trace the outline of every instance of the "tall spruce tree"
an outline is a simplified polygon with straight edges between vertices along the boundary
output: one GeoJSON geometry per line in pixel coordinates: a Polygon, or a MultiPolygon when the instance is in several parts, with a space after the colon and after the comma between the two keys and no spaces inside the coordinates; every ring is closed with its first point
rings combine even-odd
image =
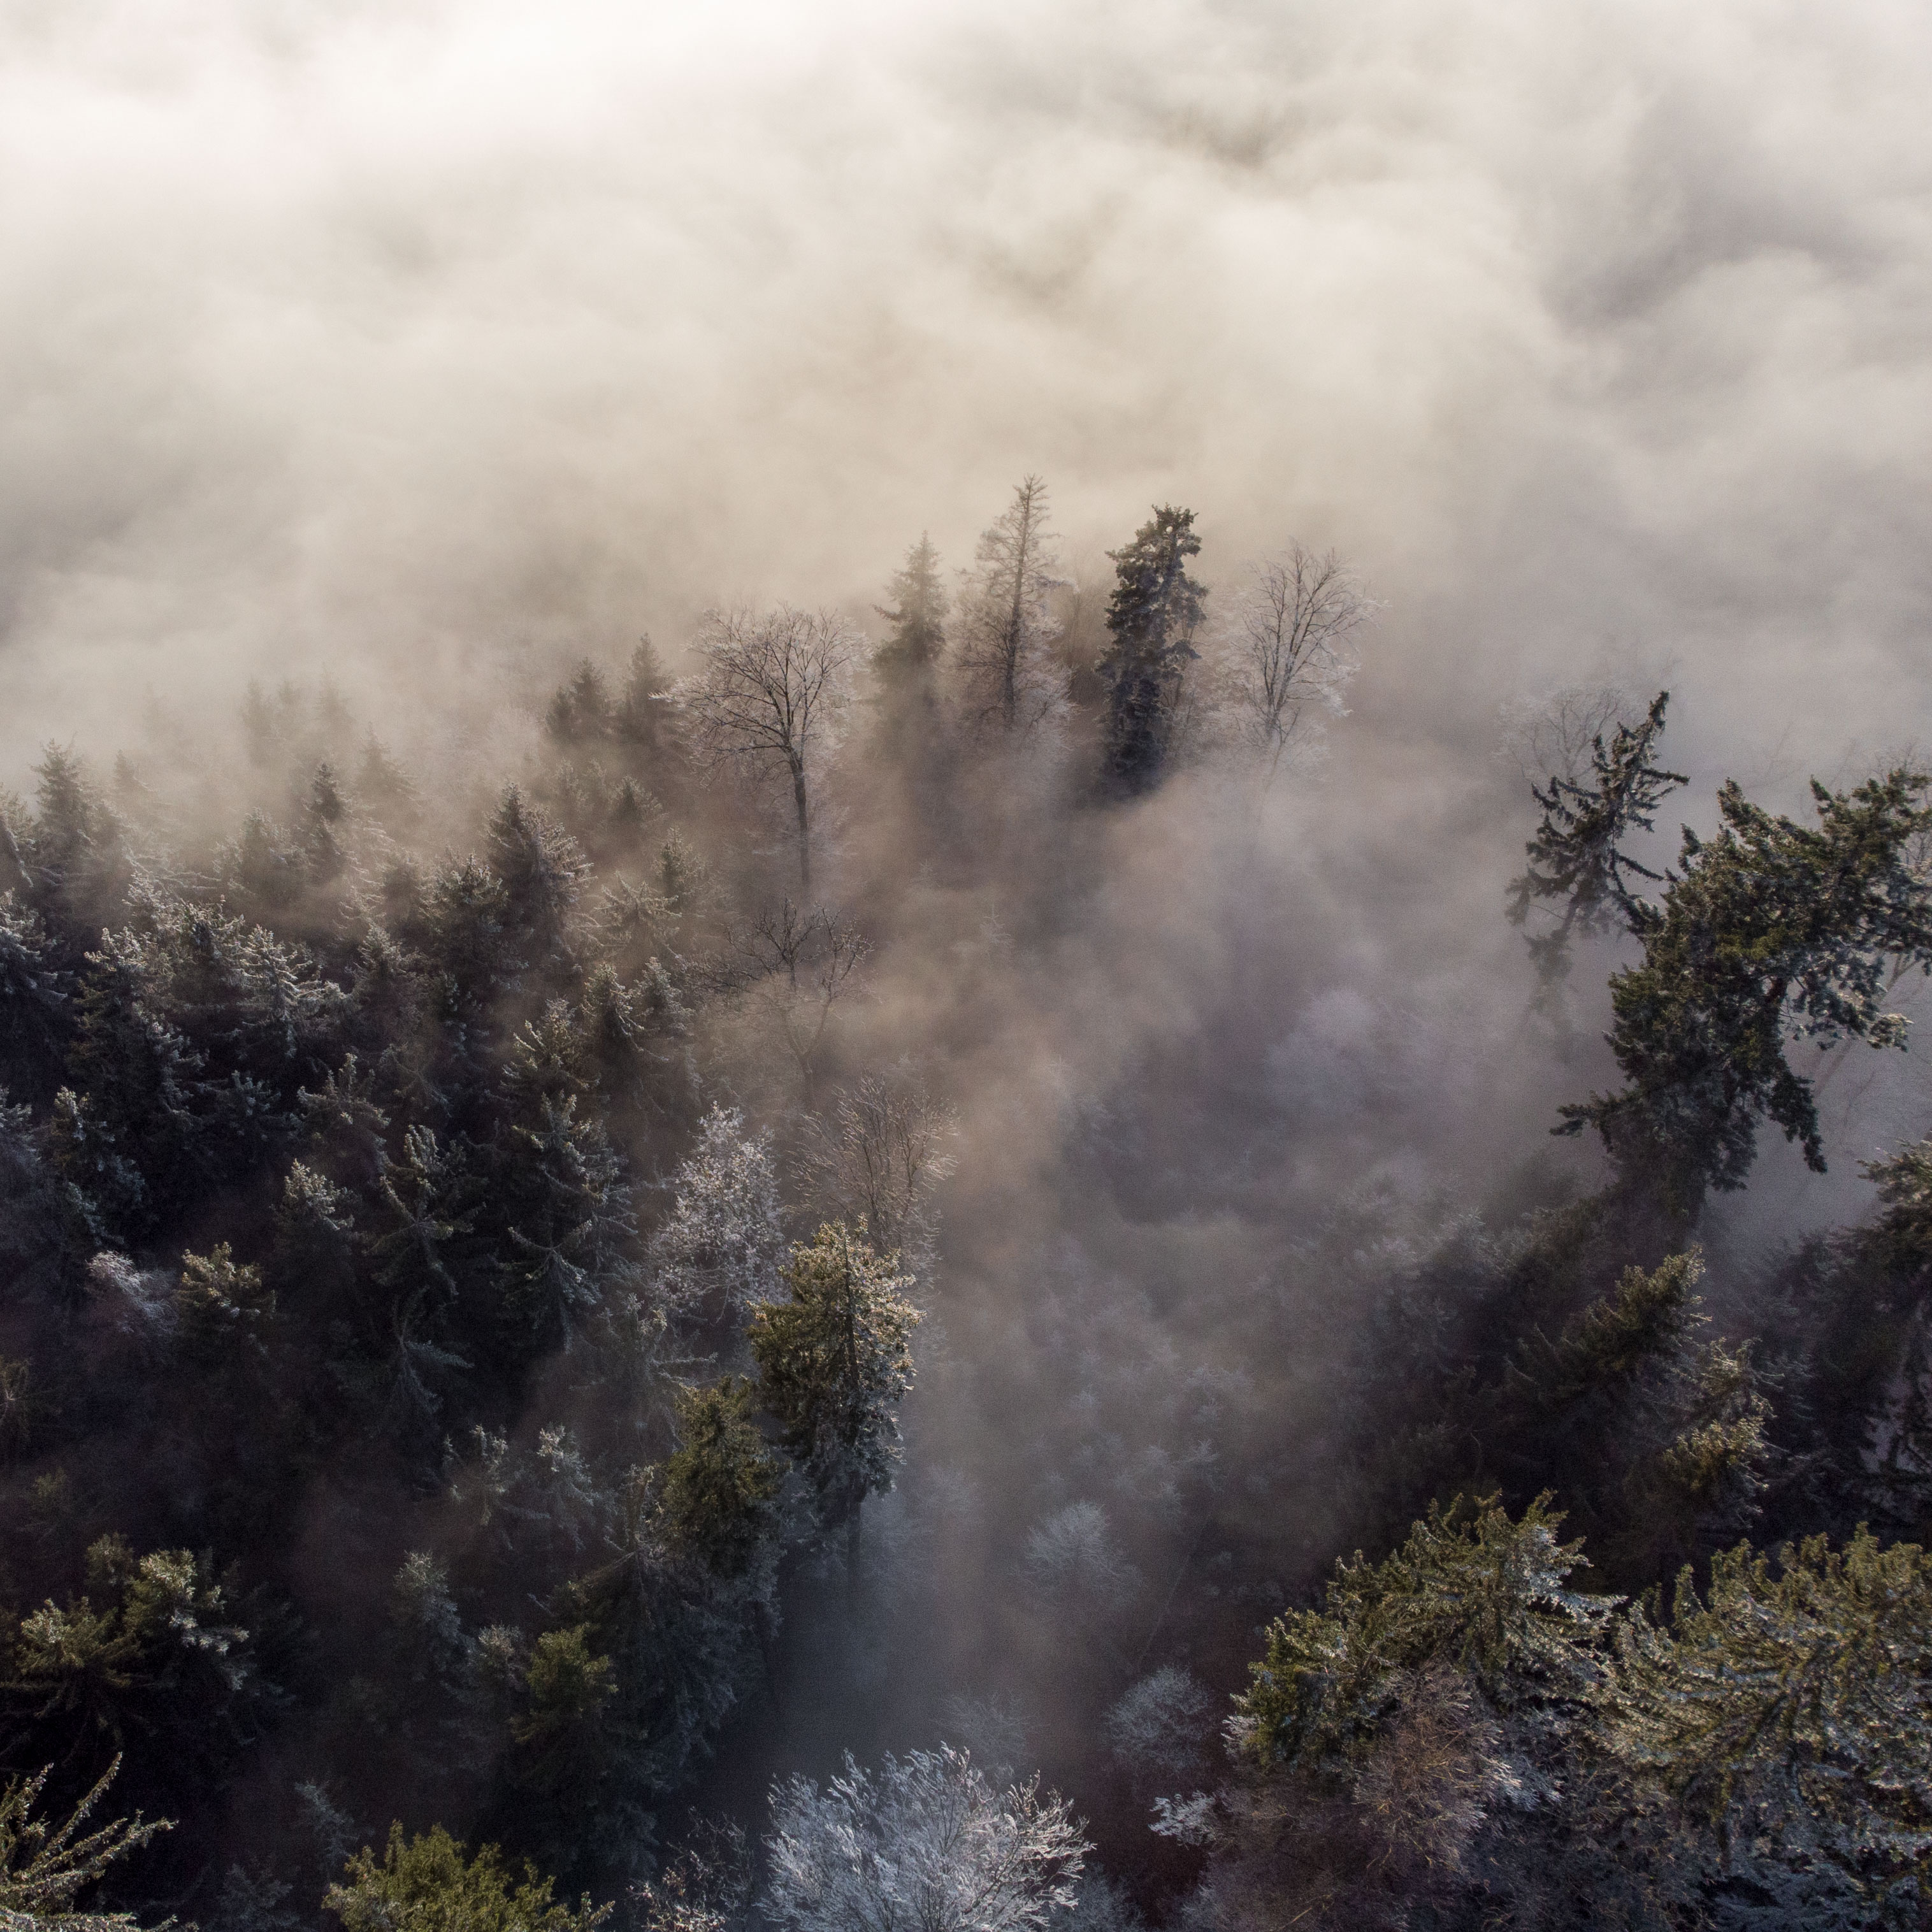
{"type": "Polygon", "coordinates": [[[928,682],[944,646],[948,599],[940,574],[938,553],[925,533],[908,552],[904,567],[893,575],[889,587],[892,604],[875,608],[892,627],[890,638],[874,654],[873,663],[889,686],[900,688],[916,687],[928,682]]]}
{"type": "Polygon", "coordinates": [[[1128,545],[1108,554],[1116,565],[1118,580],[1106,620],[1112,640],[1098,666],[1109,694],[1102,774],[1110,788],[1129,795],[1145,793],[1159,782],[1168,758],[1170,732],[1188,664],[1197,657],[1190,640],[1203,615],[1206,592],[1187,574],[1186,562],[1201,550],[1192,511],[1160,506],[1128,545]]]}
{"type": "Polygon", "coordinates": [[[789,1297],[755,1310],[748,1336],[764,1403],[778,1424],[783,1444],[798,1461],[814,1489],[821,1522],[845,1530],[848,1592],[856,1592],[862,1508],[867,1495],[890,1488],[899,1451],[897,1408],[914,1379],[909,1337],[920,1316],[904,1294],[912,1280],[894,1273],[897,1257],[880,1257],[844,1223],[823,1226],[812,1244],[797,1246],[782,1275],[789,1297]]]}
{"type": "Polygon", "coordinates": [[[1056,582],[1047,488],[1041,477],[1030,474],[1016,486],[1007,509],[981,535],[964,594],[964,634],[960,655],[963,701],[970,716],[1009,732],[1040,722],[1057,701],[1062,680],[1042,659],[1049,630],[1046,604],[1056,582]]]}

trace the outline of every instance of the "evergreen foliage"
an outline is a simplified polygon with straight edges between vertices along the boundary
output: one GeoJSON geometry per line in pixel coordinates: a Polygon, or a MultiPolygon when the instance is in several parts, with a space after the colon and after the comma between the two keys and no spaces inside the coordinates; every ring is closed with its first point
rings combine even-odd
{"type": "Polygon", "coordinates": [[[842,1222],[824,1225],[812,1244],[796,1245],[781,1274],[788,1295],[754,1310],[748,1334],[764,1401],[778,1424],[784,1444],[807,1472],[826,1522],[855,1524],[866,1496],[890,1486],[898,1453],[898,1406],[913,1382],[910,1336],[920,1316],[904,1294],[912,1279],[893,1272],[896,1257],[882,1258],[842,1222]]]}
{"type": "Polygon", "coordinates": [[[938,554],[924,533],[918,543],[908,550],[904,567],[892,577],[889,591],[892,603],[878,610],[892,628],[886,641],[874,652],[873,663],[890,686],[913,682],[929,674],[936,668],[945,645],[945,624],[949,600],[940,574],[938,554]]]}
{"type": "Polygon", "coordinates": [[[554,1882],[526,1864],[520,1876],[505,1864],[498,1847],[486,1844],[472,1858],[440,1826],[412,1838],[394,1826],[380,1860],[366,1846],[350,1859],[342,1882],[331,1887],[325,1904],[347,1932],[590,1932],[609,1916],[609,1908],[593,1907],[586,1898],[574,1910],[550,1897],[554,1882]]]}
{"type": "Polygon", "coordinates": [[[1108,692],[1103,775],[1111,787],[1130,795],[1146,791],[1158,782],[1168,756],[1171,731],[1190,664],[1198,656],[1192,640],[1205,609],[1205,590],[1188,574],[1187,563],[1201,549],[1192,511],[1160,506],[1128,545],[1108,554],[1116,566],[1117,582],[1108,605],[1106,623],[1112,640],[1099,666],[1108,692]]]}
{"type": "Polygon", "coordinates": [[[130,1932],[135,1922],[128,1914],[91,1912],[75,1909],[79,1895],[100,1882],[116,1862],[139,1850],[169,1826],[166,1821],[122,1818],[84,1833],[82,1828],[114,1780],[117,1760],[58,1826],[34,1814],[50,1774],[46,1768],[31,1777],[10,1778],[0,1792],[0,1910],[10,1925],[49,1928],[49,1932],[130,1932]]]}
{"type": "Polygon", "coordinates": [[[1561,917],[1553,930],[1529,937],[1530,952],[1546,986],[1570,972],[1571,935],[1625,929],[1642,938],[1653,927],[1656,914],[1631,884],[1633,878],[1663,884],[1666,877],[1630,856],[1622,848],[1632,832],[1653,830],[1656,810],[1670,790],[1688,782],[1684,776],[1660,768],[1652,755],[1664,727],[1670,694],[1660,692],[1640,726],[1618,725],[1607,750],[1599,731],[1591,744],[1592,782],[1585,784],[1560,772],[1550,774],[1546,786],[1531,788],[1544,817],[1527,848],[1529,865],[1510,887],[1510,922],[1523,926],[1533,905],[1546,899],[1561,902],[1561,917]]]}
{"type": "Polygon", "coordinates": [[[1895,966],[1932,970],[1932,886],[1909,863],[1908,845],[1925,820],[1927,778],[1902,766],[1841,794],[1814,784],[1820,823],[1815,830],[1761,810],[1728,782],[1718,795],[1723,829],[1708,842],[1686,830],[1679,866],[1658,908],[1646,915],[1643,962],[1612,977],[1612,1047],[1628,1084],[1621,1091],[1564,1108],[1565,1132],[1594,1125],[1626,1171],[1658,1177],[1673,1205],[1694,1208],[1706,1190],[1740,1188],[1754,1160],[1758,1123],[1767,1118],[1800,1145],[1808,1166],[1822,1172],[1825,1164],[1812,1080],[1791,1066],[1786,1048],[1796,1039],[1826,1048],[1851,1040],[1876,1048],[1904,1045],[1907,1022],[1882,1006],[1895,966]]]}

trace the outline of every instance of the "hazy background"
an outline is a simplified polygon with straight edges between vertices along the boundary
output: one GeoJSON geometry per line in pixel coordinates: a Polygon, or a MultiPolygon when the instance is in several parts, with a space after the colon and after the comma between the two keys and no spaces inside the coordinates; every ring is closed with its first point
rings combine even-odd
{"type": "Polygon", "coordinates": [[[1677,677],[1687,734],[1770,756],[1797,719],[1808,743],[1922,728],[1917,646],[1924,582],[1930,23],[1916,6],[1290,4],[520,5],[9,3],[0,13],[0,595],[10,757],[81,703],[242,662],[278,671],[342,657],[412,674],[458,650],[624,640],[730,593],[863,601],[922,526],[958,561],[1021,469],[1046,472],[1076,553],[1119,540],[1157,497],[1198,508],[1212,569],[1293,531],[1357,556],[1392,607],[1364,703],[1481,714],[1497,689],[1635,658],[1677,677]]]}

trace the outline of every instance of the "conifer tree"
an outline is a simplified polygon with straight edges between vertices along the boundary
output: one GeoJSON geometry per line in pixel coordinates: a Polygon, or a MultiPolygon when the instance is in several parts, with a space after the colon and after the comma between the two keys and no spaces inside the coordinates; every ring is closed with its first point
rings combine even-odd
{"type": "Polygon", "coordinates": [[[778,1425],[782,1440],[812,1485],[821,1522],[845,1531],[848,1592],[856,1592],[862,1507],[868,1495],[890,1487],[898,1454],[898,1407],[914,1379],[909,1338],[920,1314],[904,1294],[912,1280],[893,1271],[896,1257],[881,1258],[843,1223],[823,1226],[812,1244],[797,1245],[782,1274],[788,1297],[755,1310],[748,1334],[763,1401],[778,1425]]]}
{"type": "Polygon", "coordinates": [[[1768,1556],[1743,1545],[1714,1558],[1706,1590],[1684,1569],[1666,1630],[1639,1612],[1620,1626],[1614,1682],[1606,1701],[1611,1746],[1640,1777],[1654,1781],[1716,1831],[1720,1844],[1748,1849],[1744,1871],[1796,1924],[1904,1924],[1918,1920],[1932,1868],[1932,1831],[1923,1796],[1932,1784],[1932,1731],[1924,1717],[1932,1690],[1932,1558],[1913,1544],[1883,1547],[1863,1528],[1839,1551],[1820,1536],[1768,1556]]]}
{"type": "Polygon", "coordinates": [[[6,1084],[18,1100],[44,1102],[59,1085],[62,1058],[70,1040],[74,1021],[71,976],[62,969],[54,942],[40,916],[12,890],[0,892],[0,1064],[6,1084]]]}
{"type": "Polygon", "coordinates": [[[1627,1174],[1649,1179],[1678,1214],[1694,1212],[1707,1190],[1741,1188],[1755,1158],[1757,1126],[1767,1118],[1800,1145],[1808,1166],[1822,1172],[1826,1164],[1812,1081],[1792,1066],[1786,1049],[1799,1039],[1825,1047],[1854,1040],[1876,1048],[1904,1045],[1909,1023],[1882,1004],[1898,971],[1912,965],[1932,974],[1932,884],[1909,864],[1908,844],[1927,820],[1927,776],[1903,766],[1841,794],[1813,784],[1819,822],[1815,829],[1762,811],[1729,782],[1718,795],[1722,829],[1708,842],[1685,829],[1678,874],[1669,880],[1660,905],[1641,910],[1644,959],[1610,980],[1615,1024],[1609,1039],[1627,1083],[1621,1090],[1562,1108],[1566,1134],[1594,1126],[1627,1174]]]}
{"type": "Polygon", "coordinates": [[[938,554],[923,532],[919,542],[908,550],[904,567],[893,575],[890,587],[892,604],[877,608],[892,628],[889,639],[874,652],[872,662],[890,686],[926,688],[944,649],[948,600],[940,574],[938,554]]]}
{"type": "Polygon", "coordinates": [[[1041,477],[1029,474],[1016,488],[1009,508],[981,535],[964,596],[960,664],[968,714],[1009,733],[1038,723],[1060,696],[1060,678],[1043,656],[1049,634],[1046,604],[1056,582],[1047,488],[1041,477]]]}
{"type": "Polygon", "coordinates": [[[440,1826],[412,1839],[396,1823],[380,1858],[366,1846],[351,1858],[340,1882],[330,1888],[323,1905],[347,1932],[592,1932],[609,1916],[611,1907],[593,1907],[586,1898],[575,1910],[552,1899],[553,1881],[526,1863],[520,1873],[506,1865],[496,1846],[484,1845],[472,1859],[440,1826]]]}
{"type": "Polygon", "coordinates": [[[660,762],[665,750],[668,701],[673,683],[649,634],[640,638],[627,663],[624,689],[613,719],[613,728],[620,741],[634,748],[648,768],[660,762]]]}
{"type": "Polygon", "coordinates": [[[660,1530],[674,1552],[694,1559],[722,1580],[740,1578],[751,1569],[773,1530],[780,1466],[764,1443],[754,1418],[754,1388],[742,1378],[728,1378],[717,1384],[684,1391],[676,1406],[680,1445],[662,1466],[656,1505],[660,1530]]]}
{"type": "Polygon", "coordinates": [[[946,593],[939,574],[938,554],[923,533],[890,584],[890,604],[874,607],[892,627],[886,641],[872,652],[872,663],[878,680],[879,740],[884,754],[904,766],[915,777],[930,780],[936,749],[934,741],[938,712],[938,669],[946,642],[946,593]]]}
{"type": "Polygon", "coordinates": [[[122,826],[88,779],[80,760],[68,748],[50,744],[35,771],[38,779],[32,828],[20,844],[26,869],[29,901],[50,931],[69,950],[68,964],[78,968],[80,952],[123,912],[133,874],[122,826]]]}
{"type": "Polygon", "coordinates": [[[1146,792],[1159,782],[1168,759],[1171,728],[1188,666],[1198,656],[1190,641],[1204,610],[1205,592],[1187,573],[1187,562],[1201,550],[1192,511],[1160,506],[1128,545],[1109,554],[1118,574],[1106,620],[1112,640],[1098,667],[1108,693],[1102,776],[1111,789],[1129,796],[1146,792]]]}
{"type": "Polygon", "coordinates": [[[121,1818],[84,1833],[82,1829],[119,1771],[118,1758],[60,1826],[34,1815],[51,1768],[27,1778],[10,1778],[0,1794],[0,1918],[28,1932],[136,1932],[135,1920],[124,1912],[98,1913],[75,1910],[79,1894],[100,1882],[114,1864],[172,1827],[170,1820],[121,1818]]]}
{"type": "Polygon", "coordinates": [[[1599,731],[1592,743],[1592,782],[1586,784],[1560,772],[1550,774],[1546,788],[1532,784],[1532,793],[1544,813],[1538,834],[1526,847],[1529,864],[1511,886],[1509,915],[1512,924],[1525,925],[1532,907],[1544,900],[1560,902],[1558,922],[1552,931],[1529,936],[1529,950],[1544,986],[1551,987],[1568,974],[1572,933],[1604,933],[1623,928],[1641,938],[1651,929],[1657,914],[1630,882],[1634,878],[1665,884],[1666,876],[1631,858],[1622,848],[1631,832],[1651,831],[1658,807],[1670,790],[1687,782],[1684,775],[1664,770],[1654,761],[1654,748],[1664,729],[1670,693],[1659,692],[1641,725],[1619,725],[1607,749],[1599,731]]]}

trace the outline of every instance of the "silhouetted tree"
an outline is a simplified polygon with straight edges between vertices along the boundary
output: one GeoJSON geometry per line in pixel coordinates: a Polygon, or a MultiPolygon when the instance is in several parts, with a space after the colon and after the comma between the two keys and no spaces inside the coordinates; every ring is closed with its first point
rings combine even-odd
{"type": "Polygon", "coordinates": [[[742,611],[714,614],[709,620],[698,650],[705,668],[688,687],[686,701],[700,748],[710,758],[760,767],[776,765],[789,781],[795,814],[801,882],[808,892],[811,873],[811,785],[845,699],[847,674],[856,651],[856,640],[834,617],[782,606],[762,616],[742,611]]]}
{"type": "Polygon", "coordinates": [[[1098,665],[1108,694],[1102,773],[1110,788],[1128,795],[1145,792],[1158,782],[1167,761],[1171,727],[1188,666],[1197,656],[1191,640],[1204,611],[1205,592],[1187,574],[1186,562],[1201,550],[1192,511],[1162,506],[1123,550],[1108,553],[1116,565],[1117,581],[1106,620],[1112,641],[1098,665]]]}

